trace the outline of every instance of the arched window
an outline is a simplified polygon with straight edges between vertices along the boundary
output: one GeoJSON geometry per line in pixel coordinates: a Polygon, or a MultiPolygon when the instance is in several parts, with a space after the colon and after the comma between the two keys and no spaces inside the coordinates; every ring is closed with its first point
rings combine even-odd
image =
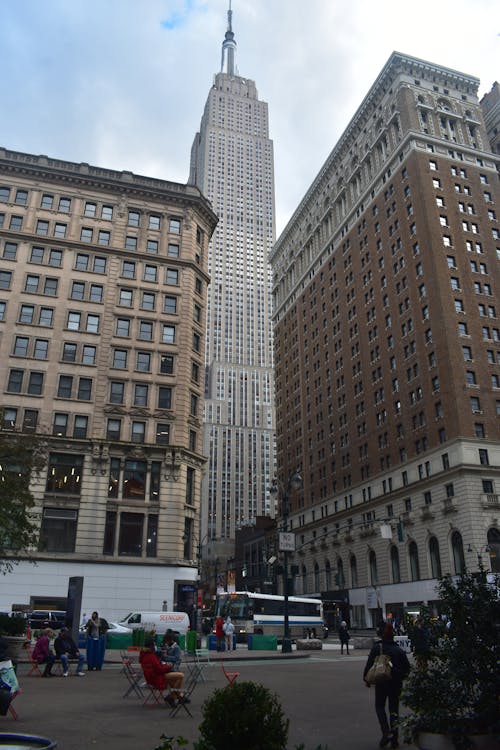
{"type": "Polygon", "coordinates": [[[303,594],[307,593],[307,570],[305,565],[302,565],[302,592],[303,594]]]}
{"type": "Polygon", "coordinates": [[[345,578],[343,562],[341,558],[337,558],[337,584],[339,588],[344,588],[345,586],[345,578]]]}
{"type": "Polygon", "coordinates": [[[466,569],[464,553],[462,536],[458,531],[454,531],[451,538],[453,560],[454,566],[454,572],[457,574],[464,574],[466,569]]]}
{"type": "Polygon", "coordinates": [[[433,578],[440,578],[442,575],[441,563],[440,558],[439,544],[437,538],[433,536],[429,540],[429,552],[431,568],[431,573],[433,578]]]}
{"type": "Polygon", "coordinates": [[[357,561],[355,555],[352,555],[350,559],[351,586],[354,588],[358,586],[358,580],[357,561]]]}
{"type": "Polygon", "coordinates": [[[420,580],[420,570],[419,563],[418,550],[416,542],[412,541],[409,546],[409,555],[410,563],[411,579],[414,581],[420,580]]]}
{"type": "Polygon", "coordinates": [[[316,593],[320,592],[321,587],[320,580],[320,573],[319,566],[317,562],[315,562],[314,565],[314,588],[316,593]]]}
{"type": "Polygon", "coordinates": [[[392,546],[390,555],[391,561],[392,579],[393,583],[400,583],[401,580],[400,569],[399,552],[396,546],[392,546]]]}
{"type": "Polygon", "coordinates": [[[370,580],[371,584],[374,586],[378,584],[378,578],[377,563],[375,551],[371,550],[369,554],[369,558],[370,580]]]}
{"type": "Polygon", "coordinates": [[[331,576],[331,568],[329,560],[325,560],[325,569],[326,585],[326,589],[329,590],[331,589],[331,583],[332,585],[331,576]]]}
{"type": "Polygon", "coordinates": [[[500,573],[500,531],[495,528],[491,528],[488,532],[487,538],[489,549],[489,554],[491,569],[493,573],[500,573]]]}

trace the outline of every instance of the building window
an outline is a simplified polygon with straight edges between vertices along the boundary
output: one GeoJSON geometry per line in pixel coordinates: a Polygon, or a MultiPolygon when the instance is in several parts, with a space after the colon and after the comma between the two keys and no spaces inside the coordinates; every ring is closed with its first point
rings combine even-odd
{"type": "Polygon", "coordinates": [[[124,465],[122,494],[123,498],[143,500],[145,497],[146,477],[147,465],[145,461],[130,460],[126,460],[124,465]]]}
{"type": "Polygon", "coordinates": [[[187,467],[186,484],[186,503],[190,505],[194,505],[195,499],[195,480],[196,476],[195,473],[195,469],[191,467],[187,467]]]}
{"type": "Polygon", "coordinates": [[[158,516],[156,515],[149,514],[147,520],[146,554],[146,557],[157,557],[157,546],[158,524],[158,516]]]}
{"type": "Polygon", "coordinates": [[[141,421],[133,421],[131,428],[131,441],[137,443],[144,443],[145,437],[145,431],[146,423],[141,421]]]}
{"type": "Polygon", "coordinates": [[[378,585],[378,575],[376,554],[372,549],[369,554],[369,562],[370,582],[372,586],[378,585]]]}
{"type": "Polygon", "coordinates": [[[124,397],[124,383],[117,381],[112,381],[110,384],[110,394],[109,399],[110,403],[122,404],[124,397]]]}
{"type": "Polygon", "coordinates": [[[177,314],[177,297],[169,295],[165,295],[164,300],[164,307],[163,311],[167,314],[177,314]]]}
{"type": "Polygon", "coordinates": [[[31,395],[41,395],[43,390],[44,373],[38,372],[30,372],[29,376],[27,393],[31,395]]]}
{"type": "Polygon", "coordinates": [[[140,225],[140,213],[137,211],[130,210],[128,213],[128,226],[139,227],[140,225]]]}
{"type": "Polygon", "coordinates": [[[61,197],[59,200],[58,208],[59,212],[69,213],[71,208],[71,199],[70,199],[66,197],[61,197]]]}
{"type": "Polygon", "coordinates": [[[76,362],[77,345],[74,343],[69,343],[67,342],[63,344],[63,349],[62,360],[65,362],[76,362]]]}
{"type": "Polygon", "coordinates": [[[17,243],[9,242],[5,242],[3,254],[3,258],[10,260],[15,260],[17,253],[17,243]]]}
{"type": "Polygon", "coordinates": [[[27,337],[16,336],[14,344],[13,354],[14,356],[27,357],[28,353],[29,342],[29,338],[27,337]]]}
{"type": "Polygon", "coordinates": [[[135,384],[134,389],[134,406],[147,406],[148,402],[148,393],[149,389],[147,384],[135,384]]]}
{"type": "Polygon", "coordinates": [[[73,382],[73,377],[66,375],[60,375],[59,378],[58,388],[57,395],[58,398],[71,398],[73,382]]]}
{"type": "Polygon", "coordinates": [[[411,577],[412,581],[420,580],[420,572],[418,552],[417,544],[414,541],[409,544],[409,554],[411,577]]]}
{"type": "Polygon", "coordinates": [[[174,368],[174,356],[166,354],[160,354],[160,374],[173,374],[174,368]]]}
{"type": "Polygon", "coordinates": [[[41,202],[40,207],[49,210],[53,208],[54,198],[54,196],[49,194],[43,194],[41,200],[41,202]]]}
{"type": "Polygon", "coordinates": [[[7,391],[13,393],[19,393],[22,391],[22,387],[24,372],[24,370],[12,369],[11,368],[7,385],[7,391]]]}
{"type": "Polygon", "coordinates": [[[181,224],[180,220],[172,218],[169,223],[169,232],[175,234],[180,234],[181,224]]]}
{"type": "Polygon", "coordinates": [[[433,578],[441,578],[442,572],[440,557],[439,544],[437,538],[433,536],[429,541],[429,554],[431,566],[431,574],[433,578]]]}
{"type": "Polygon", "coordinates": [[[170,285],[178,285],[179,281],[179,272],[177,269],[167,268],[166,273],[166,283],[170,285]]]}
{"type": "Polygon", "coordinates": [[[193,394],[191,394],[190,399],[190,412],[191,416],[195,416],[196,417],[198,413],[198,407],[199,399],[197,395],[193,394]]]}
{"type": "Polygon", "coordinates": [[[148,352],[137,352],[136,363],[136,370],[143,372],[150,372],[151,368],[151,354],[148,352]]]}
{"type": "Polygon", "coordinates": [[[98,235],[98,244],[102,246],[108,246],[110,243],[110,232],[106,230],[99,230],[98,235]]]}
{"type": "Polygon", "coordinates": [[[93,232],[92,228],[84,227],[81,228],[80,237],[80,241],[88,243],[91,243],[93,239],[93,232]]]}
{"type": "Polygon", "coordinates": [[[34,359],[46,360],[48,355],[48,350],[49,344],[48,340],[40,339],[35,339],[33,354],[34,359]]]}
{"type": "Polygon", "coordinates": [[[350,566],[351,584],[352,588],[358,587],[358,575],[357,560],[354,554],[350,558],[350,566]]]}
{"type": "Polygon", "coordinates": [[[400,569],[399,554],[397,547],[393,546],[391,548],[391,563],[392,579],[393,583],[400,583],[401,579],[400,569]]]}
{"type": "Polygon", "coordinates": [[[113,352],[113,367],[117,369],[127,369],[127,358],[128,352],[125,350],[115,349],[113,352]]]}
{"type": "Polygon", "coordinates": [[[88,202],[88,200],[85,204],[84,213],[84,215],[88,217],[95,218],[97,214],[97,204],[93,202],[88,202]]]}
{"type": "Polygon", "coordinates": [[[107,439],[112,440],[120,440],[121,428],[121,419],[108,419],[107,424],[107,439]]]}
{"type": "Polygon", "coordinates": [[[10,288],[12,277],[12,272],[4,271],[0,271],[0,289],[8,290],[10,288]]]}
{"type": "Polygon", "coordinates": [[[150,480],[150,493],[149,491],[150,502],[158,502],[160,498],[161,469],[162,465],[160,461],[151,461],[150,480]]]}
{"type": "Polygon", "coordinates": [[[68,418],[68,414],[64,413],[54,413],[53,427],[52,434],[59,437],[66,436],[67,434],[68,418]]]}
{"type": "Polygon", "coordinates": [[[160,386],[158,390],[158,408],[163,409],[172,409],[172,388],[170,387],[160,386]]]}
{"type": "Polygon", "coordinates": [[[157,266],[149,264],[145,264],[144,269],[143,277],[144,281],[157,282],[158,272],[157,266]]]}
{"type": "Polygon", "coordinates": [[[76,415],[74,421],[73,437],[78,439],[82,439],[87,437],[88,423],[88,417],[86,416],[76,415]]]}
{"type": "Polygon", "coordinates": [[[155,309],[155,293],[142,292],[141,308],[145,310],[154,311],[155,309]]]}
{"type": "Polygon", "coordinates": [[[49,223],[48,221],[39,219],[36,224],[36,234],[44,236],[48,235],[49,229],[49,223]]]}
{"type": "Polygon", "coordinates": [[[133,291],[126,289],[120,289],[119,296],[119,306],[132,307],[133,305],[133,291]]]}
{"type": "Polygon", "coordinates": [[[83,462],[83,456],[61,453],[50,453],[49,457],[46,490],[48,492],[80,495],[82,478],[83,462]]]}
{"type": "Polygon", "coordinates": [[[77,395],[77,399],[80,400],[90,401],[92,392],[92,380],[88,378],[80,378],[79,381],[77,395]]]}
{"type": "Polygon", "coordinates": [[[161,226],[161,220],[160,216],[156,215],[150,215],[149,217],[148,224],[148,228],[151,230],[160,230],[161,226]]]}
{"type": "Polygon", "coordinates": [[[106,518],[103,545],[103,555],[113,555],[114,553],[116,530],[117,515],[116,511],[106,511],[106,518]]]}
{"type": "Polygon", "coordinates": [[[108,205],[103,205],[101,211],[101,218],[108,221],[112,220],[113,216],[113,207],[108,205]]]}
{"type": "Polygon", "coordinates": [[[150,321],[146,321],[142,320],[139,324],[139,339],[142,340],[151,341],[153,338],[153,323],[150,321]]]}
{"type": "Polygon", "coordinates": [[[489,465],[489,457],[488,450],[486,449],[479,449],[479,460],[481,465],[489,465]]]}
{"type": "Polygon", "coordinates": [[[144,515],[136,513],[121,513],[120,518],[120,526],[118,550],[118,555],[127,556],[142,557],[143,537],[144,515]]]}
{"type": "Polygon", "coordinates": [[[454,574],[461,575],[466,572],[465,561],[462,537],[458,531],[454,531],[452,535],[451,540],[453,560],[454,570],[454,574]]]}
{"type": "Polygon", "coordinates": [[[116,331],[115,335],[118,337],[130,337],[130,319],[118,318],[116,322],[116,331]]]}
{"type": "Polygon", "coordinates": [[[170,257],[175,257],[175,258],[179,257],[180,253],[180,249],[178,244],[172,243],[168,243],[167,254],[170,257]]]}
{"type": "Polygon", "coordinates": [[[97,350],[95,346],[89,345],[84,345],[82,351],[82,364],[89,365],[95,365],[96,361],[96,352],[97,350]]]}
{"type": "Polygon", "coordinates": [[[131,236],[127,236],[125,242],[125,248],[129,250],[136,250],[137,248],[137,237],[131,236]]]}
{"type": "Polygon", "coordinates": [[[54,236],[58,238],[65,238],[67,229],[67,225],[63,223],[56,222],[54,228],[54,236]]]}
{"type": "Polygon", "coordinates": [[[163,325],[162,330],[162,342],[168,344],[175,344],[175,326],[171,325],[163,325]]]}
{"type": "Polygon", "coordinates": [[[170,425],[167,423],[157,423],[156,430],[156,443],[164,445],[165,444],[169,444],[170,440],[170,425]]]}
{"type": "Polygon", "coordinates": [[[46,552],[71,553],[75,551],[75,546],[78,515],[78,511],[73,509],[61,508],[44,508],[40,533],[39,550],[46,552]]]}

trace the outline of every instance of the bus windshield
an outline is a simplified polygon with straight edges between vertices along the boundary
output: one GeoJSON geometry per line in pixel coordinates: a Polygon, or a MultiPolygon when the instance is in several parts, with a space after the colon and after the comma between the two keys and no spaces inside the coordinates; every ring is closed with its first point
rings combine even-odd
{"type": "Polygon", "coordinates": [[[247,594],[222,594],[217,597],[216,616],[221,616],[224,618],[229,615],[233,620],[244,619],[250,619],[253,615],[253,604],[247,594]]]}

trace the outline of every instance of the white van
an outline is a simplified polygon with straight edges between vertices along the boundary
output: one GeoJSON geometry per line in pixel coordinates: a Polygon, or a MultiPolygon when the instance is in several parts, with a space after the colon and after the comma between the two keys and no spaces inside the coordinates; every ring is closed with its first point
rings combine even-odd
{"type": "Polygon", "coordinates": [[[154,631],[159,634],[163,634],[169,629],[185,636],[190,627],[189,616],[184,612],[161,612],[137,612],[129,613],[126,617],[121,620],[119,624],[132,629],[143,629],[146,631],[154,631]]]}

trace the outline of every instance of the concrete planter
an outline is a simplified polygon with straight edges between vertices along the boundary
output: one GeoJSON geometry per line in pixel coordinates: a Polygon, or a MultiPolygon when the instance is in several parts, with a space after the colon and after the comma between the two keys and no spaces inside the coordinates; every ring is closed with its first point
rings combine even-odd
{"type": "Polygon", "coordinates": [[[6,642],[7,640],[8,646],[6,654],[6,658],[11,660],[15,662],[20,660],[23,655],[24,651],[24,646],[26,642],[26,636],[12,636],[4,635],[3,637],[6,642]]]}
{"type": "Polygon", "coordinates": [[[37,748],[41,750],[52,750],[57,747],[57,743],[45,738],[29,735],[0,733],[0,749],[7,750],[20,750],[26,748],[26,750],[33,750],[37,748]]]}
{"type": "MultiPolygon", "coordinates": [[[[456,750],[454,743],[449,736],[443,734],[424,732],[420,732],[416,743],[420,750],[456,750]]],[[[472,750],[498,750],[498,740],[490,735],[477,735],[469,737],[472,743],[472,750]]]]}

